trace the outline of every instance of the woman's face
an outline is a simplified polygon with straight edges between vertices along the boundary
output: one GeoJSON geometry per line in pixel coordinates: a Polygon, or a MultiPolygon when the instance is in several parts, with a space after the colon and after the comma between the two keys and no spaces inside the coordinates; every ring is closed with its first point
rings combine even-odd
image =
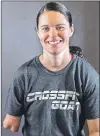
{"type": "Polygon", "coordinates": [[[60,53],[64,51],[67,48],[69,48],[69,38],[72,36],[73,32],[73,24],[71,28],[69,24],[69,23],[63,14],[59,13],[60,12],[50,11],[45,11],[44,13],[40,15],[38,28],[38,32],[37,32],[41,43],[44,50],[45,50],[49,53],[51,54],[55,54],[55,55],[60,53]]]}

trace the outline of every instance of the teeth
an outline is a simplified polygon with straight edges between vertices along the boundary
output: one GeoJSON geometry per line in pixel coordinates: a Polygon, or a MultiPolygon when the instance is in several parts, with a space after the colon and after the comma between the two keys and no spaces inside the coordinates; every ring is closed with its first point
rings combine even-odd
{"type": "Polygon", "coordinates": [[[47,42],[50,44],[56,44],[60,43],[60,41],[57,41],[53,42],[47,42]]]}

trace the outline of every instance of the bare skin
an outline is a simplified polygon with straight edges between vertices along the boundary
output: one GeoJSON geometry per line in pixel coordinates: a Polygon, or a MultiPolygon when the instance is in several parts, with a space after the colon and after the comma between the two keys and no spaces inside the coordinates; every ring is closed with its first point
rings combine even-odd
{"type": "Polygon", "coordinates": [[[93,119],[87,120],[87,123],[89,132],[89,136],[99,136],[100,134],[100,128],[99,123],[100,125],[100,119],[98,117],[97,119],[93,119]]]}
{"type": "Polygon", "coordinates": [[[66,51],[65,51],[58,55],[54,55],[50,54],[45,51],[44,52],[46,53],[42,53],[44,54],[40,56],[40,60],[43,65],[48,69],[52,71],[58,71],[62,69],[67,65],[68,65],[68,64],[71,60],[71,54],[68,54],[68,57],[66,57],[66,53],[67,55],[66,51]]]}
{"type": "Polygon", "coordinates": [[[21,117],[9,115],[7,114],[3,122],[3,126],[4,128],[9,129],[13,132],[17,132],[19,129],[21,118],[21,117]]]}
{"type": "Polygon", "coordinates": [[[43,65],[48,69],[52,71],[57,71],[62,69],[70,62],[71,58],[71,56],[69,50],[69,40],[71,36],[72,36],[74,31],[74,28],[73,23],[71,27],[70,27],[69,23],[65,17],[65,16],[58,12],[50,11],[46,11],[40,16],[39,23],[39,28],[37,32],[39,38],[42,46],[43,48],[43,53],[40,57],[40,60],[43,65]],[[56,43],[57,42],[59,43],[56,43]]]}

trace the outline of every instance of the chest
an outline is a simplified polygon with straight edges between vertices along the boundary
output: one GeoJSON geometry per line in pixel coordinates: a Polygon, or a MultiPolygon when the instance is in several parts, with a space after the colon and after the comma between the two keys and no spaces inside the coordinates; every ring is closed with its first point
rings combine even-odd
{"type": "Polygon", "coordinates": [[[81,83],[78,78],[75,81],[75,75],[74,77],[71,73],[70,75],[68,74],[53,76],[50,75],[48,76],[41,74],[40,75],[39,74],[35,80],[31,77],[28,83],[26,96],[25,99],[25,105],[30,106],[28,105],[33,105],[34,107],[38,104],[43,103],[45,106],[48,103],[50,103],[51,107],[51,109],[58,109],[65,110],[67,109],[76,110],[74,109],[78,110],[81,102],[82,100],[82,92],[81,83]]]}

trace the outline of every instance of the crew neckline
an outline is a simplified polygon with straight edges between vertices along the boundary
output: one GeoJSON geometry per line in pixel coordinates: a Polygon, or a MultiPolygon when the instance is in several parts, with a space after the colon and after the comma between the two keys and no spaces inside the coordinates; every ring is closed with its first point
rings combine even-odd
{"type": "Polygon", "coordinates": [[[41,62],[39,58],[41,54],[35,57],[37,58],[35,59],[37,64],[40,69],[41,70],[47,73],[52,75],[56,75],[63,74],[70,66],[75,60],[76,59],[76,55],[74,54],[72,55],[72,59],[71,60],[63,69],[56,71],[52,71],[46,68],[41,62]]]}

